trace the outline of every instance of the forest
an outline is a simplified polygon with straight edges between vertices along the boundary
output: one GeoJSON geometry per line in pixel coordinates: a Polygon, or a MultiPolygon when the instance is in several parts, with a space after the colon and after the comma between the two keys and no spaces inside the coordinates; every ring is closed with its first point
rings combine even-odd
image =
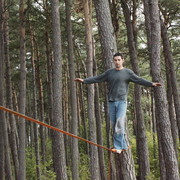
{"type": "Polygon", "coordinates": [[[59,0],[0,0],[0,130],[0,180],[180,180],[180,175],[180,46],[180,0],[174,0],[59,0]],[[130,148],[120,154],[116,154],[109,151],[112,146],[112,130],[110,125],[107,96],[108,92],[107,83],[85,84],[75,82],[75,78],[85,78],[98,75],[109,69],[113,68],[113,55],[117,52],[121,52],[125,58],[124,66],[133,70],[135,74],[152,82],[159,82],[163,86],[151,88],[130,83],[127,104],[126,139],[130,148]],[[48,125],[82,138],[103,147],[99,147],[31,121],[23,117],[4,110],[3,108],[9,109],[48,125]]]}

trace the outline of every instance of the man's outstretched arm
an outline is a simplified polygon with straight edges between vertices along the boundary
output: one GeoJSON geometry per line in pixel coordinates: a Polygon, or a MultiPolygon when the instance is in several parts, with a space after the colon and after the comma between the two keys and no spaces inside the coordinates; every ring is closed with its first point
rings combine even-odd
{"type": "Polygon", "coordinates": [[[107,80],[107,73],[105,72],[101,74],[96,76],[89,77],[84,79],[78,78],[75,79],[75,81],[80,82],[86,84],[90,84],[99,83],[107,80]]]}

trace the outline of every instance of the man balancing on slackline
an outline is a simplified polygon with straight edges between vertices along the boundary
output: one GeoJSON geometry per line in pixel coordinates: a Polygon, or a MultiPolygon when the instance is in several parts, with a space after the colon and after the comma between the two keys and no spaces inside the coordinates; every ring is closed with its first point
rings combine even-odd
{"type": "Polygon", "coordinates": [[[87,79],[76,78],[75,81],[84,83],[85,84],[89,84],[102,82],[106,81],[108,83],[108,87],[109,93],[108,92],[109,108],[109,114],[114,134],[113,133],[114,147],[112,148],[112,152],[115,152],[120,154],[123,150],[127,150],[128,148],[127,143],[124,136],[125,132],[125,124],[126,116],[127,104],[127,100],[128,88],[129,82],[133,82],[137,84],[146,86],[151,87],[161,86],[161,84],[159,83],[155,83],[151,82],[139,77],[131,70],[124,67],[123,68],[124,59],[122,54],[121,53],[117,53],[113,56],[115,68],[110,69],[101,74],[97,76],[86,78],[87,79]]]}

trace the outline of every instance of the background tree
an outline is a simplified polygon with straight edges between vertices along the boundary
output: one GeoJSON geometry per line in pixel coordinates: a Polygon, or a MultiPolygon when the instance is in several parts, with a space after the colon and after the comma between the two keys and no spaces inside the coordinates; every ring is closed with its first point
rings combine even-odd
{"type": "MultiPolygon", "coordinates": [[[[0,53],[2,54],[0,58],[0,105],[3,106],[4,104],[4,89],[3,85],[4,81],[4,75],[3,70],[4,58],[3,54],[4,54],[3,32],[4,32],[3,27],[4,21],[3,23],[4,2],[5,1],[1,0],[0,3],[0,35],[0,53]]],[[[0,111],[0,116],[1,120],[0,121],[0,178],[3,180],[5,179],[5,173],[4,169],[5,165],[4,160],[5,160],[4,155],[4,138],[3,125],[4,124],[3,121],[5,116],[3,111],[0,111]]]]}
{"type": "MultiPolygon", "coordinates": [[[[135,85],[134,92],[134,98],[135,116],[137,124],[136,134],[137,144],[137,152],[139,168],[139,177],[141,180],[146,179],[146,176],[150,173],[149,160],[149,156],[147,143],[146,136],[144,120],[142,109],[141,94],[142,89],[141,88],[139,85],[135,85]]],[[[132,68],[135,73],[135,74],[139,75],[138,60],[137,56],[136,43],[136,35],[134,34],[135,30],[131,21],[131,13],[126,2],[127,1],[121,0],[123,12],[124,12],[125,21],[127,29],[127,34],[129,50],[131,65],[132,63],[132,68]]]]}
{"type": "MultiPolygon", "coordinates": [[[[71,132],[76,135],[78,135],[78,122],[77,107],[77,103],[76,88],[74,80],[75,78],[75,67],[74,62],[75,58],[74,53],[73,42],[72,25],[71,18],[72,2],[71,0],[67,0],[66,2],[65,0],[66,7],[66,11],[67,29],[68,49],[68,57],[69,65],[70,83],[70,88],[71,94],[70,92],[71,99],[70,97],[71,105],[71,124],[72,122],[71,128],[71,132]]],[[[72,144],[71,150],[72,154],[72,179],[77,180],[79,179],[79,157],[78,140],[74,138],[72,140],[71,138],[72,144]]]]}
{"type": "MultiPolygon", "coordinates": [[[[52,21],[53,39],[52,44],[53,42],[53,60],[54,58],[53,67],[53,113],[52,126],[57,127],[61,129],[63,128],[62,123],[63,125],[62,114],[62,65],[61,56],[62,58],[61,51],[61,40],[60,21],[59,6],[59,2],[58,0],[54,0],[51,2],[52,10],[52,21]]],[[[52,143],[53,159],[54,167],[56,174],[56,179],[59,180],[65,180],[67,179],[66,166],[65,152],[64,143],[64,138],[62,133],[51,131],[52,139],[52,143]]]]}
{"type": "MultiPolygon", "coordinates": [[[[87,57],[87,76],[89,77],[93,76],[93,60],[94,56],[93,41],[92,27],[91,16],[92,16],[91,9],[92,5],[89,0],[84,0],[83,3],[85,19],[85,25],[86,37],[87,57]]],[[[94,101],[94,85],[92,84],[90,85],[88,85],[88,111],[89,127],[89,131],[90,141],[97,143],[96,126],[95,120],[94,101]]],[[[94,179],[98,180],[100,179],[99,168],[99,160],[97,148],[98,147],[90,145],[90,153],[91,159],[90,163],[91,179],[94,179]]]]}
{"type": "MultiPolygon", "coordinates": [[[[175,153],[170,125],[169,114],[168,115],[167,102],[166,95],[164,86],[160,87],[162,88],[154,88],[155,94],[156,116],[158,131],[159,144],[160,142],[161,144],[166,171],[166,178],[169,179],[179,179],[178,166],[177,159],[175,153]]],[[[150,23],[151,31],[151,42],[157,42],[148,45],[151,46],[150,57],[151,59],[150,64],[151,62],[152,77],[154,82],[162,82],[163,85],[163,80],[160,74],[161,70],[160,69],[160,21],[158,5],[158,1],[155,1],[150,3],[150,13],[151,25],[150,23]]]]}
{"type": "MultiPolygon", "coordinates": [[[[11,77],[12,79],[11,72],[11,64],[9,54],[9,30],[8,17],[9,19],[8,11],[6,11],[5,16],[6,22],[5,20],[5,25],[4,48],[5,59],[6,79],[6,105],[9,109],[13,109],[13,101],[12,82],[11,77]]],[[[10,125],[9,130],[11,138],[9,138],[10,140],[10,145],[13,161],[13,163],[12,168],[14,165],[15,176],[17,179],[18,175],[19,166],[18,151],[18,143],[17,139],[18,139],[17,129],[17,125],[15,121],[15,118],[13,114],[8,114],[7,117],[8,120],[10,125]]]]}
{"type": "MultiPolygon", "coordinates": [[[[24,0],[20,0],[19,3],[19,15],[20,33],[20,52],[19,56],[20,62],[20,73],[19,98],[19,112],[23,114],[25,114],[26,106],[26,60],[25,41],[25,13],[24,8],[25,4],[24,0]]],[[[20,118],[19,121],[19,163],[19,169],[18,178],[21,180],[25,179],[26,175],[26,171],[25,167],[26,167],[25,155],[26,137],[25,120],[22,118],[20,118]]]]}
{"type": "Polygon", "coordinates": [[[178,132],[177,128],[178,120],[178,112],[176,118],[175,117],[174,112],[175,114],[174,106],[175,106],[177,110],[179,107],[179,103],[178,99],[179,99],[177,90],[176,77],[174,69],[174,66],[172,54],[170,50],[170,43],[168,39],[167,30],[167,29],[163,21],[161,19],[161,34],[163,42],[163,49],[166,64],[167,88],[167,98],[169,106],[169,111],[171,126],[172,135],[174,144],[174,148],[177,155],[177,144],[178,132]],[[174,102],[176,103],[173,103],[173,94],[175,95],[176,99],[176,101],[174,97],[174,102]],[[171,84],[176,83],[173,85],[171,84]],[[173,88],[173,92],[172,90],[173,88]],[[177,122],[176,120],[177,118],[177,122]]]}

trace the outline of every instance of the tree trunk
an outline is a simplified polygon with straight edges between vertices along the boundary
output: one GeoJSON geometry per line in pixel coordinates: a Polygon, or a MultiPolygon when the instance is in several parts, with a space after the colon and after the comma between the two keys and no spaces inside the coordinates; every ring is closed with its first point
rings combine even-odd
{"type": "MultiPolygon", "coordinates": [[[[167,180],[168,178],[167,179],[167,175],[164,159],[164,155],[162,149],[161,141],[161,137],[159,134],[158,139],[158,152],[159,156],[160,170],[160,180],[167,180]]],[[[159,127],[157,127],[157,131],[159,131],[159,127]]],[[[156,115],[157,117],[157,114],[156,115]]]]}
{"type": "MultiPolygon", "coordinates": [[[[38,91],[38,100],[39,118],[41,122],[44,122],[44,96],[43,89],[42,78],[40,72],[40,66],[41,68],[40,61],[39,49],[40,48],[36,47],[36,57],[37,59],[36,64],[35,68],[36,66],[36,79],[38,91]]],[[[41,148],[42,162],[45,163],[46,159],[46,153],[45,155],[46,149],[46,139],[45,128],[46,127],[40,126],[40,134],[41,144],[41,148]]]]}
{"type": "MultiPolygon", "coordinates": [[[[4,56],[4,48],[3,31],[4,24],[3,20],[4,4],[4,0],[0,0],[0,32],[0,55],[1,53],[0,60],[0,106],[4,106],[4,92],[3,81],[4,76],[3,72],[4,56]]],[[[0,111],[0,179],[5,180],[5,173],[4,169],[5,165],[4,148],[4,138],[3,121],[5,121],[5,116],[3,111],[0,111]]]]}
{"type": "MultiPolygon", "coordinates": [[[[153,138],[152,136],[153,142],[153,158],[156,159],[157,159],[157,147],[156,132],[157,134],[156,123],[155,113],[154,98],[153,89],[151,89],[151,109],[152,123],[152,130],[153,138]]],[[[155,163],[154,161],[154,167],[157,168],[158,168],[156,161],[155,163]]]]}
{"type": "MultiPolygon", "coordinates": [[[[161,22],[161,33],[163,45],[163,49],[164,55],[166,62],[167,66],[165,67],[168,68],[168,72],[170,77],[170,83],[172,87],[173,91],[172,92],[174,103],[175,111],[176,115],[176,119],[178,127],[178,131],[179,137],[180,139],[180,101],[178,93],[178,89],[176,77],[174,66],[173,57],[172,53],[169,38],[168,40],[167,28],[164,23],[162,19],[161,22]]],[[[171,132],[175,133],[176,132],[176,130],[175,129],[171,129],[174,130],[171,132]]],[[[174,135],[176,138],[176,136],[174,133],[174,135]]],[[[174,141],[175,139],[174,137],[174,141]]],[[[176,142],[175,143],[176,145],[176,142]]]]}
{"type": "MultiPolygon", "coordinates": [[[[91,12],[91,2],[90,4],[88,0],[83,0],[84,10],[85,20],[86,38],[87,56],[87,75],[88,77],[93,76],[93,42],[92,31],[91,12]]],[[[88,85],[88,113],[89,125],[89,129],[90,141],[95,142],[95,144],[97,139],[96,132],[95,116],[94,105],[94,85],[92,84],[90,85],[88,85]]],[[[100,179],[99,168],[99,163],[97,147],[92,145],[90,145],[90,156],[91,158],[90,165],[91,179],[94,180],[98,180],[100,179]]]]}
{"type": "MultiPolygon", "coordinates": [[[[53,113],[52,126],[62,129],[63,128],[62,109],[62,70],[61,43],[61,36],[60,23],[59,2],[58,0],[52,0],[51,4],[52,10],[52,20],[53,40],[53,55],[54,59],[53,66],[53,113]]],[[[59,180],[67,180],[66,163],[65,157],[64,138],[63,134],[55,131],[51,131],[52,137],[52,141],[53,161],[54,169],[56,173],[56,179],[59,180]]]]}
{"type": "MultiPolygon", "coordinates": [[[[166,171],[166,178],[169,179],[177,180],[179,179],[179,175],[178,164],[174,148],[172,136],[170,123],[168,109],[166,96],[165,87],[163,86],[162,87],[158,87],[154,88],[155,102],[157,119],[158,135],[159,141],[161,144],[164,160],[166,171]]],[[[154,42],[151,45],[150,63],[152,72],[152,77],[154,82],[160,82],[163,84],[163,80],[161,76],[160,61],[160,21],[158,4],[158,0],[153,0],[155,1],[149,1],[151,24],[151,42],[154,42]]]]}
{"type": "MultiPolygon", "coordinates": [[[[175,116],[174,106],[173,99],[173,92],[171,80],[170,68],[169,67],[168,59],[165,57],[166,68],[166,72],[167,86],[167,96],[169,115],[171,124],[171,128],[172,134],[174,145],[174,150],[175,148],[177,158],[178,158],[177,145],[178,131],[177,122],[175,116]]],[[[163,50],[165,51],[165,49],[163,50]]],[[[167,52],[163,52],[165,53],[167,52]]]]}
{"type": "MultiPolygon", "coordinates": [[[[33,110],[33,118],[36,119],[38,118],[37,113],[37,87],[36,82],[35,61],[35,56],[34,39],[34,33],[31,28],[30,26],[31,32],[31,49],[32,47],[31,54],[32,71],[32,75],[33,81],[32,79],[33,87],[33,108],[32,106],[33,110]]],[[[34,143],[36,158],[36,174],[37,180],[40,180],[41,179],[40,162],[40,155],[39,144],[38,133],[39,133],[38,129],[38,125],[35,123],[33,123],[34,129],[34,143]]]]}
{"type": "MultiPolygon", "coordinates": [[[[25,45],[25,23],[24,0],[20,0],[19,3],[19,8],[20,26],[20,81],[19,104],[19,111],[21,114],[25,114],[26,104],[26,64],[25,45]]],[[[25,149],[26,140],[25,125],[25,120],[22,118],[20,118],[19,121],[19,171],[18,176],[19,180],[23,180],[26,179],[26,170],[25,149]]]]}
{"type": "Polygon", "coordinates": [[[151,23],[150,14],[149,0],[143,0],[144,9],[145,19],[145,24],[147,37],[148,49],[148,53],[150,57],[151,49],[151,43],[152,45],[151,40],[151,28],[150,21],[151,23]]]}
{"type": "MultiPolygon", "coordinates": [[[[71,123],[72,121],[71,128],[71,132],[75,135],[79,134],[78,133],[78,125],[77,106],[76,87],[74,80],[75,78],[74,55],[73,45],[72,34],[72,28],[71,17],[71,13],[72,1],[71,0],[67,0],[65,1],[66,7],[66,19],[67,23],[68,45],[68,55],[69,65],[70,83],[70,88],[71,94],[70,92],[71,98],[70,97],[71,105],[71,123]]],[[[78,140],[74,138],[72,138],[72,145],[71,149],[72,153],[72,179],[74,180],[78,180],[79,178],[79,170],[78,172],[79,165],[78,167],[79,157],[78,140]]]]}
{"type": "MultiPolygon", "coordinates": [[[[110,1],[104,0],[94,0],[94,4],[96,12],[96,16],[98,24],[98,28],[100,39],[101,46],[102,50],[102,59],[105,61],[106,65],[105,69],[109,69],[113,67],[113,56],[117,50],[116,38],[112,22],[110,9],[109,2],[110,1]]],[[[108,137],[111,137],[110,130],[110,121],[108,115],[108,101],[106,105],[105,104],[106,123],[106,131],[108,139],[107,138],[107,142],[110,146],[110,138],[108,137]]],[[[115,178],[116,176],[114,166],[114,161],[111,163],[112,169],[111,177],[115,178]]]]}
{"type": "Polygon", "coordinates": [[[109,69],[113,67],[113,62],[112,60],[113,56],[117,50],[117,46],[116,41],[114,30],[112,23],[111,15],[110,11],[109,2],[106,0],[94,0],[95,9],[96,11],[96,15],[98,23],[99,32],[101,45],[103,55],[102,59],[103,58],[106,63],[106,69],[109,69]]]}
{"type": "MultiPolygon", "coordinates": [[[[88,139],[87,130],[87,124],[86,119],[87,119],[86,115],[87,116],[85,112],[86,112],[85,107],[85,99],[84,101],[85,94],[83,90],[83,86],[85,86],[81,83],[78,83],[79,86],[77,86],[77,94],[79,94],[81,95],[76,97],[80,97],[78,99],[78,113],[79,125],[82,125],[83,127],[83,138],[88,139]]],[[[77,77],[81,77],[80,70],[81,65],[80,65],[78,60],[77,61],[77,73],[78,71],[77,77]]],[[[86,154],[90,154],[88,153],[89,151],[89,143],[86,143],[86,150],[85,148],[86,154]]],[[[81,59],[81,57],[79,53],[79,51],[77,52],[78,56],[77,54],[77,59],[80,59],[81,59]]],[[[85,73],[86,71],[86,67],[83,63],[84,71],[85,73]]],[[[86,76],[84,75],[83,75],[84,77],[86,76]]]]}
{"type": "MultiPolygon", "coordinates": [[[[13,109],[12,96],[12,92],[11,73],[10,67],[9,50],[9,36],[8,17],[8,12],[6,12],[5,17],[6,20],[5,23],[4,46],[4,55],[6,67],[6,98],[7,102],[6,104],[8,108],[13,109]]],[[[17,179],[18,175],[19,164],[18,155],[17,148],[18,148],[17,144],[16,135],[17,127],[16,127],[14,115],[8,113],[7,119],[8,119],[11,126],[10,131],[10,136],[11,136],[8,140],[8,136],[6,139],[6,143],[5,143],[8,149],[6,149],[6,153],[10,153],[9,150],[9,140],[10,140],[12,156],[14,163],[15,176],[17,179]]],[[[7,178],[6,176],[7,179],[12,179],[12,173],[10,161],[10,157],[8,157],[9,165],[7,161],[6,166],[10,166],[5,169],[8,169],[10,173],[7,174],[9,174],[7,178]]],[[[5,124],[6,122],[5,126],[7,126],[7,122],[8,122],[6,119],[5,124]]],[[[3,128],[7,130],[7,127],[3,128]]],[[[8,154],[7,156],[9,156],[8,154]]]]}
{"type": "MultiPolygon", "coordinates": [[[[13,109],[12,91],[11,74],[10,64],[9,53],[9,35],[8,18],[8,13],[6,13],[5,33],[5,37],[4,42],[5,42],[4,49],[5,58],[6,68],[6,101],[7,108],[12,109],[13,109]]],[[[14,165],[15,177],[17,178],[18,176],[19,162],[17,149],[18,147],[16,138],[19,138],[15,136],[17,135],[16,133],[17,129],[14,115],[8,113],[8,117],[10,125],[10,143],[12,155],[14,165]]]]}
{"type": "MultiPolygon", "coordinates": [[[[64,130],[68,132],[70,132],[70,128],[73,126],[71,126],[70,117],[70,113],[69,108],[70,110],[69,106],[70,104],[69,99],[70,101],[68,90],[69,89],[68,84],[68,80],[69,74],[68,65],[69,64],[65,63],[63,65],[63,74],[62,72],[63,80],[63,93],[62,91],[63,95],[63,99],[62,97],[63,105],[63,118],[64,130]]],[[[66,154],[66,161],[67,159],[66,163],[67,167],[71,167],[70,166],[72,162],[71,154],[72,156],[71,147],[72,142],[71,144],[71,142],[72,138],[68,136],[65,136],[64,138],[66,154]],[[70,149],[70,151],[67,150],[70,149]]]]}
{"type": "MultiPolygon", "coordinates": [[[[48,24],[49,15],[48,10],[45,14],[47,20],[46,23],[45,39],[46,41],[46,54],[47,62],[46,66],[47,70],[47,87],[48,101],[48,105],[47,107],[48,111],[48,115],[49,119],[48,123],[52,122],[52,108],[53,100],[51,99],[53,99],[52,95],[53,97],[52,86],[52,52],[50,48],[50,39],[49,35],[50,36],[48,31],[49,23],[48,24]]],[[[48,3],[46,0],[46,6],[47,8],[45,9],[48,9],[48,3]]],[[[50,131],[49,129],[48,132],[50,131]]]]}
{"type": "MultiPolygon", "coordinates": [[[[150,172],[149,160],[148,155],[149,157],[148,147],[146,137],[146,132],[144,123],[144,119],[142,110],[141,95],[141,88],[139,85],[135,85],[134,93],[135,97],[134,104],[136,116],[137,128],[136,132],[137,134],[137,150],[139,169],[139,179],[144,180],[146,179],[146,177],[150,172]]],[[[121,0],[123,10],[125,18],[125,20],[127,31],[128,43],[130,55],[130,58],[133,70],[137,75],[139,75],[139,71],[138,64],[136,48],[135,39],[133,31],[133,27],[131,22],[130,11],[127,4],[125,0],[121,0]]]]}
{"type": "Polygon", "coordinates": [[[120,155],[116,155],[115,159],[118,159],[116,160],[116,164],[117,178],[118,176],[117,180],[136,180],[136,178],[134,168],[134,164],[133,160],[132,153],[127,152],[129,151],[124,151],[122,156],[120,155]]]}
{"type": "MultiPolygon", "coordinates": [[[[99,91],[98,84],[95,84],[95,115],[96,119],[97,133],[97,143],[101,145],[103,145],[103,141],[102,128],[102,122],[100,106],[101,105],[100,102],[99,91]]],[[[101,178],[102,180],[106,180],[107,178],[105,168],[104,151],[102,148],[98,148],[99,162],[100,172],[101,178]]],[[[95,72],[97,69],[96,64],[94,65],[95,67],[95,72]]]]}

